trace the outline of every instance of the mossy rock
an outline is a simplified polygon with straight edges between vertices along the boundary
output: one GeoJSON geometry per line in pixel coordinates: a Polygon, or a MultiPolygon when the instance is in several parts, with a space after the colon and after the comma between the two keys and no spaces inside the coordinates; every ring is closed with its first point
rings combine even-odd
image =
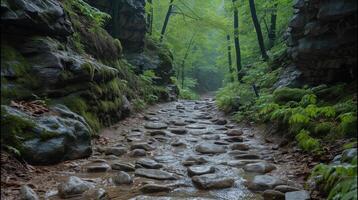
{"type": "Polygon", "coordinates": [[[311,93],[310,91],[302,89],[296,88],[288,88],[284,87],[286,88],[280,88],[275,90],[273,94],[274,102],[282,105],[290,101],[294,101],[297,102],[301,101],[302,97],[303,97],[306,95],[311,93]]]}

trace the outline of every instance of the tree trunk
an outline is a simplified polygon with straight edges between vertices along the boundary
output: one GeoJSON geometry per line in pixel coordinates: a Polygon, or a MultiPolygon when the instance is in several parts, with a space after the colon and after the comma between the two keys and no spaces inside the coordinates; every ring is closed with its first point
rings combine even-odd
{"type": "Polygon", "coordinates": [[[276,32],[277,16],[277,6],[279,5],[275,4],[271,14],[271,21],[269,33],[269,49],[270,49],[274,46],[276,39],[276,32]]]}
{"type": "Polygon", "coordinates": [[[182,66],[181,73],[182,71],[181,76],[182,74],[181,81],[181,85],[182,89],[184,89],[185,75],[185,62],[187,58],[189,55],[190,50],[192,45],[193,45],[194,41],[194,36],[195,38],[196,33],[195,33],[190,40],[187,48],[183,59],[182,62],[182,66]]]}
{"type": "Polygon", "coordinates": [[[241,55],[239,39],[239,15],[237,5],[236,6],[237,0],[232,0],[234,8],[234,39],[236,54],[236,64],[238,76],[239,81],[240,81],[240,77],[239,74],[242,68],[241,59],[241,55]]]}
{"type": "Polygon", "coordinates": [[[254,26],[257,34],[257,38],[259,43],[260,50],[263,58],[266,62],[268,60],[268,56],[265,48],[263,36],[260,24],[258,20],[256,11],[255,4],[254,0],[249,0],[251,14],[254,26]]]}
{"type": "Polygon", "coordinates": [[[153,1],[151,0],[147,0],[151,7],[149,13],[147,15],[148,31],[149,35],[152,35],[152,31],[153,19],[154,12],[153,7],[153,1]]]}
{"type": "Polygon", "coordinates": [[[170,0],[170,4],[166,15],[164,23],[162,29],[161,33],[160,42],[162,42],[165,34],[166,30],[170,17],[172,11],[173,5],[174,0],[170,0]]]}
{"type": "Polygon", "coordinates": [[[230,78],[231,82],[234,82],[233,72],[232,63],[231,47],[231,41],[229,33],[227,36],[228,50],[228,62],[229,66],[230,78]]]}

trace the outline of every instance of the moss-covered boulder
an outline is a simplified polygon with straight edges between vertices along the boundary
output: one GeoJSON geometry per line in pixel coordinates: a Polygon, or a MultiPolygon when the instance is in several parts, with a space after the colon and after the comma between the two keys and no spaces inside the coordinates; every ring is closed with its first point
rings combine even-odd
{"type": "Polygon", "coordinates": [[[300,102],[303,96],[304,97],[306,95],[311,93],[310,91],[302,89],[296,88],[291,88],[283,87],[285,88],[280,88],[275,90],[273,94],[274,100],[275,103],[282,104],[282,105],[287,103],[291,101],[300,102]]]}
{"type": "Polygon", "coordinates": [[[91,155],[91,139],[90,135],[91,129],[84,119],[84,118],[72,112],[66,107],[62,105],[57,105],[50,108],[50,112],[44,115],[36,117],[15,108],[7,106],[1,106],[1,124],[2,144],[6,144],[8,146],[18,150],[21,156],[30,163],[37,164],[51,164],[70,159],[76,159],[85,157],[91,155]]]}

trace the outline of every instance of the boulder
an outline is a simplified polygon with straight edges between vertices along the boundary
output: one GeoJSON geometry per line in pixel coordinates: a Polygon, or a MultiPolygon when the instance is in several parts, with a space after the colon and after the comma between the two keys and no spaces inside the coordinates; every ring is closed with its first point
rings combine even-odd
{"type": "MultiPolygon", "coordinates": [[[[91,131],[90,127],[82,117],[72,112],[66,107],[62,105],[56,105],[50,108],[51,111],[58,114],[53,115],[34,117],[20,110],[7,106],[1,106],[2,118],[1,122],[3,128],[11,130],[13,123],[19,128],[14,137],[20,137],[24,138],[24,142],[17,144],[20,146],[13,146],[19,149],[21,154],[29,163],[36,164],[52,164],[67,160],[83,158],[91,155],[91,139],[90,135],[91,131]]],[[[11,143],[16,141],[6,141],[11,145],[11,143]]]]}

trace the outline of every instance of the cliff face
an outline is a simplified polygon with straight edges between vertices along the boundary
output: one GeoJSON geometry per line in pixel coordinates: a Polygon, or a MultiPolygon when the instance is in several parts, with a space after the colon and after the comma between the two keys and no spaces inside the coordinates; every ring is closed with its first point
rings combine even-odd
{"type": "MultiPolygon", "coordinates": [[[[123,48],[127,51],[135,50],[139,46],[143,46],[144,38],[139,42],[130,43],[123,39],[123,44],[100,27],[106,16],[82,1],[76,0],[59,1],[55,0],[3,0],[1,4],[2,33],[1,42],[1,96],[2,104],[1,109],[2,137],[1,143],[9,149],[21,154],[26,160],[32,163],[54,163],[68,159],[74,159],[87,156],[91,153],[90,138],[102,127],[110,125],[127,116],[133,111],[141,108],[147,103],[153,103],[159,100],[169,100],[170,95],[165,86],[155,86],[147,79],[135,74],[132,69],[134,68],[122,55],[123,48]]],[[[172,67],[171,60],[158,58],[162,62],[169,62],[167,66],[172,67]]],[[[124,32],[131,30],[124,25],[124,32]]],[[[143,29],[139,35],[146,35],[143,29]]],[[[169,54],[165,50],[158,46],[160,50],[169,54]]],[[[133,35],[140,32],[138,28],[133,35]]],[[[133,13],[139,11],[135,9],[133,13]]],[[[141,10],[139,15],[143,14],[141,10]]]]}
{"type": "Polygon", "coordinates": [[[357,0],[296,0],[294,4],[295,13],[289,25],[287,43],[289,47],[288,54],[292,57],[294,64],[298,70],[302,72],[302,78],[305,82],[313,84],[341,82],[348,82],[354,80],[357,74],[356,68],[357,62],[356,54],[357,52],[357,40],[356,36],[357,32],[357,0]]]}

